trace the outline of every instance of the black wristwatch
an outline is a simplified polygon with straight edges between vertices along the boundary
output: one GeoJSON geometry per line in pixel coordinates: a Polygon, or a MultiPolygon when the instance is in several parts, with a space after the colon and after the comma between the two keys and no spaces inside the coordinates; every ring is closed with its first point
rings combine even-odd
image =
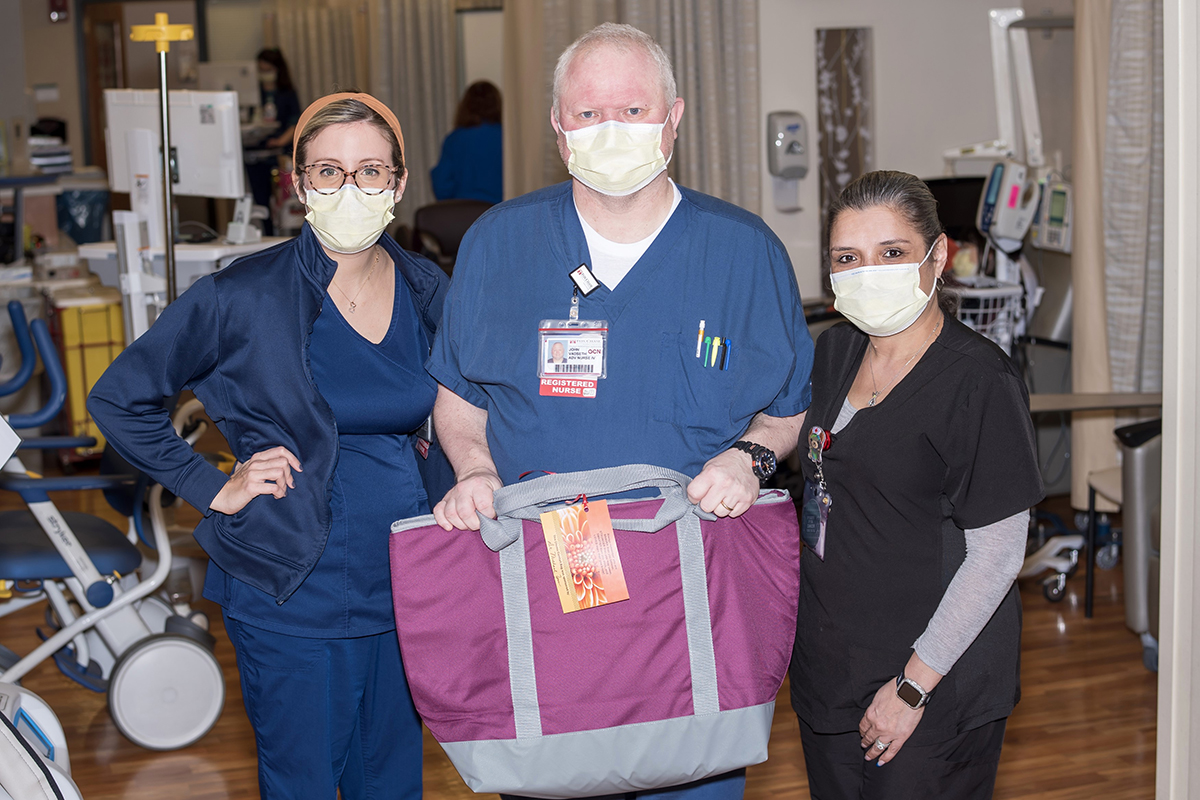
{"type": "Polygon", "coordinates": [[[896,678],[897,694],[900,699],[913,710],[917,710],[925,706],[929,701],[931,693],[924,690],[921,686],[911,679],[906,677],[903,672],[896,678]]]}
{"type": "Polygon", "coordinates": [[[771,477],[777,469],[777,461],[774,452],[764,446],[743,440],[734,443],[733,447],[749,454],[752,460],[752,468],[755,475],[762,481],[771,477]]]}

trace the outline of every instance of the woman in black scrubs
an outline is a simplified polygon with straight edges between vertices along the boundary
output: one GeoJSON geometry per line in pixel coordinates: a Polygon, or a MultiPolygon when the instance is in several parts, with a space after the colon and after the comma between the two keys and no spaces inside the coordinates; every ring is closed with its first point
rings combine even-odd
{"type": "Polygon", "coordinates": [[[1015,579],[1023,560],[1029,509],[1043,497],[1026,389],[1016,369],[999,347],[957,321],[951,301],[940,290],[947,249],[934,198],[922,181],[905,173],[883,171],[867,174],[848,186],[829,210],[829,251],[836,308],[850,321],[831,328],[818,341],[812,377],[814,394],[801,451],[807,481],[802,517],[805,540],[798,625],[791,670],[792,701],[799,721],[812,798],[821,800],[888,798],[990,798],[993,790],[1006,720],[1019,697],[1020,604],[1015,579]]]}

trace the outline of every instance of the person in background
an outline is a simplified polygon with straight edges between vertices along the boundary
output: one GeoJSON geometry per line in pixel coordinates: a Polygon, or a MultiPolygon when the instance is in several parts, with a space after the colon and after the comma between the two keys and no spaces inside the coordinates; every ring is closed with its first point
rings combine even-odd
{"type": "Polygon", "coordinates": [[[985,800],[992,796],[1006,721],[1019,697],[1020,599],[1015,583],[1025,552],[1030,508],[1044,496],[1026,390],[1020,373],[999,346],[958,322],[953,297],[939,290],[948,250],[933,195],[923,181],[902,172],[882,171],[866,174],[846,187],[827,213],[834,306],[848,319],[825,332],[817,342],[812,401],[800,446],[806,483],[801,515],[804,538],[798,623],[790,675],[811,795],[820,800],[985,800]]]}
{"type": "MultiPolygon", "coordinates": [[[[273,188],[273,172],[278,166],[279,150],[292,142],[301,110],[298,96],[292,81],[287,63],[279,49],[269,48],[258,52],[257,61],[260,92],[261,123],[271,128],[258,142],[247,144],[245,158],[248,180],[255,204],[269,208],[273,188]]],[[[269,213],[263,224],[263,235],[274,235],[273,218],[269,213]]]]}
{"type": "Polygon", "coordinates": [[[267,798],[416,798],[422,795],[422,733],[400,660],[390,588],[388,537],[392,520],[425,514],[438,495],[422,481],[437,455],[416,434],[430,414],[438,386],[422,367],[439,318],[447,280],[440,269],[382,235],[406,186],[402,132],[393,112],[369,94],[343,93],[319,98],[299,119],[294,147],[295,185],[308,213],[300,235],[198,280],[116,359],[95,385],[86,407],[118,453],[205,514],[194,535],[211,558],[203,596],[220,604],[235,652],[247,714],[255,731],[261,796],[267,798]],[[175,434],[162,400],[186,388],[195,391],[239,462],[231,478],[212,466],[175,434]]]}
{"type": "Polygon", "coordinates": [[[487,81],[477,81],[466,89],[457,109],[453,130],[444,140],[439,163],[430,171],[436,200],[473,199],[495,204],[501,202],[503,195],[502,160],[501,99],[499,88],[487,81]]]}

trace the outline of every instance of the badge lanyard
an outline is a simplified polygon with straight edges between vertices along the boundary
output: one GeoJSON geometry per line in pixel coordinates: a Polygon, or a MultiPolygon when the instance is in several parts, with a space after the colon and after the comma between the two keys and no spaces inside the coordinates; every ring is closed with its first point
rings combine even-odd
{"type": "Polygon", "coordinates": [[[607,352],[608,322],[604,320],[579,320],[579,295],[586,297],[600,285],[585,263],[569,274],[574,284],[568,319],[541,319],[538,331],[538,376],[540,380],[540,395],[547,396],[592,398],[596,396],[597,382],[607,377],[607,352]]]}
{"type": "Polygon", "coordinates": [[[807,547],[811,549],[815,556],[823,561],[825,555],[826,531],[828,516],[832,503],[832,499],[828,492],[823,471],[823,452],[832,445],[832,435],[818,426],[814,426],[810,431],[808,439],[808,456],[816,469],[816,480],[806,478],[803,493],[800,518],[802,539],[807,547]]]}

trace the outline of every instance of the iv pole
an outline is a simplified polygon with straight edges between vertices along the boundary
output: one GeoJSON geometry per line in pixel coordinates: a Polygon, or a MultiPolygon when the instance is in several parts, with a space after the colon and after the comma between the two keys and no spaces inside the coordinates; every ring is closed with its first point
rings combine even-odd
{"type": "Polygon", "coordinates": [[[172,41],[188,41],[194,38],[194,27],[189,24],[169,24],[167,13],[155,13],[155,24],[131,26],[131,41],[153,41],[159,57],[159,72],[162,172],[164,204],[163,208],[164,226],[164,252],[167,304],[176,300],[176,273],[175,266],[172,177],[170,140],[167,56],[172,41]]]}

